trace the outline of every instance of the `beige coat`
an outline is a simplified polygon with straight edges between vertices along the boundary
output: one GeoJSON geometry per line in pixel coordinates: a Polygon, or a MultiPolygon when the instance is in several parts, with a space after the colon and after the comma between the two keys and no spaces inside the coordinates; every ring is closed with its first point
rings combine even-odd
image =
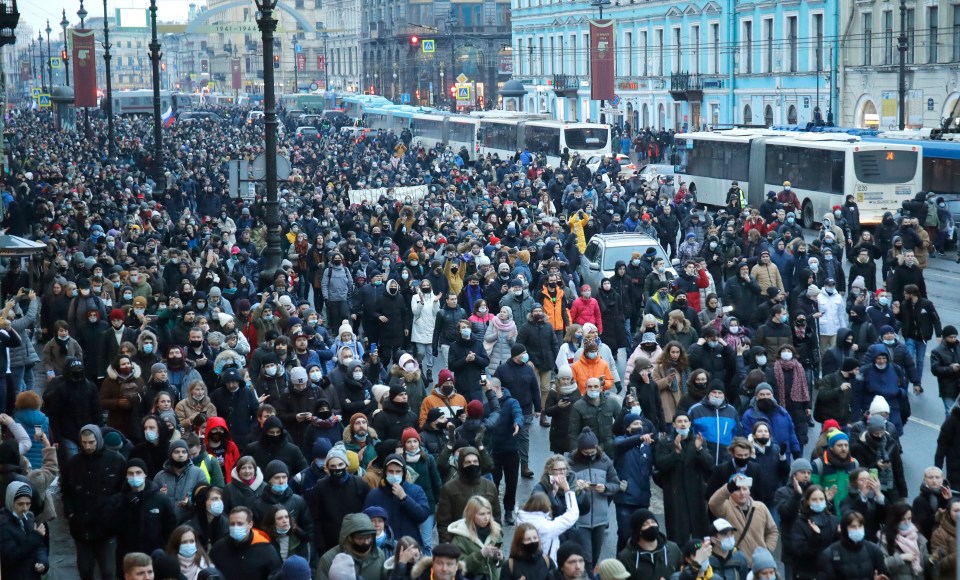
{"type": "Polygon", "coordinates": [[[757,281],[760,287],[762,296],[766,296],[767,289],[772,286],[779,288],[782,292],[786,291],[779,270],[776,265],[772,261],[767,264],[758,263],[752,269],[750,273],[757,281]]]}
{"type": "Polygon", "coordinates": [[[746,525],[747,515],[731,498],[728,488],[724,485],[713,494],[708,503],[709,509],[716,517],[725,519],[736,528],[736,536],[739,540],[737,547],[752,565],[752,556],[756,548],[762,546],[773,552],[777,549],[779,538],[779,531],[768,508],[761,502],[753,500],[750,508],[754,511],[749,527],[744,535],[743,531],[746,525]]]}

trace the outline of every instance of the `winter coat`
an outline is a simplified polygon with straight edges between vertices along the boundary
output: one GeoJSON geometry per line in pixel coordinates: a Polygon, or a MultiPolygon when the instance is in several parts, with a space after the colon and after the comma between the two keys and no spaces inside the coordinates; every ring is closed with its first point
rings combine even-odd
{"type": "Polygon", "coordinates": [[[36,564],[41,564],[49,571],[49,555],[43,536],[34,529],[35,521],[32,513],[28,512],[23,523],[13,511],[13,501],[15,494],[24,483],[16,482],[7,487],[5,495],[5,507],[0,512],[0,575],[7,580],[38,580],[42,577],[35,569],[36,564]]]}
{"type": "Polygon", "coordinates": [[[254,528],[245,540],[237,542],[228,536],[216,542],[210,552],[212,562],[226,580],[248,579],[253,580],[267,580],[275,571],[280,569],[282,562],[276,549],[271,545],[270,540],[266,533],[254,528]]]}
{"type": "Polygon", "coordinates": [[[600,393],[600,398],[595,400],[584,397],[574,403],[571,407],[569,430],[567,434],[569,450],[577,450],[577,440],[584,427],[589,427],[597,437],[600,445],[607,457],[614,457],[616,452],[614,441],[614,424],[620,408],[620,402],[604,393],[600,393]]]}
{"type": "Polygon", "coordinates": [[[952,580],[956,577],[957,559],[957,531],[955,522],[948,517],[940,517],[938,526],[933,532],[929,546],[931,554],[937,556],[939,571],[939,576],[933,580],[952,580]]]}
{"type": "Polygon", "coordinates": [[[9,355],[9,363],[11,368],[25,367],[40,362],[40,357],[36,351],[34,344],[34,333],[35,327],[38,323],[38,319],[40,300],[32,300],[22,316],[11,321],[11,328],[22,338],[20,346],[10,348],[9,355]]]}
{"type": "MultiPolygon", "coordinates": [[[[481,495],[489,501],[493,507],[493,516],[497,521],[501,520],[501,506],[498,489],[492,481],[481,476],[475,481],[469,481],[459,475],[441,487],[435,515],[440,542],[448,542],[452,535],[446,530],[451,523],[462,516],[464,508],[471,497],[475,495],[481,495]]],[[[468,446],[460,449],[457,465],[458,474],[462,472],[464,458],[468,455],[481,456],[476,448],[468,446]]]]}
{"type": "Polygon", "coordinates": [[[246,447],[244,454],[250,456],[256,461],[256,465],[265,469],[272,459],[282,461],[288,468],[290,474],[297,474],[308,466],[307,462],[299,447],[288,439],[284,430],[279,443],[269,441],[265,433],[261,433],[260,439],[246,447]]]}
{"type": "Polygon", "coordinates": [[[709,403],[708,396],[688,410],[689,417],[693,425],[693,431],[702,435],[705,445],[715,459],[714,465],[718,465],[729,458],[727,449],[733,438],[741,433],[739,414],[733,406],[724,401],[719,407],[715,407],[709,403]]]}
{"type": "Polygon", "coordinates": [[[430,345],[432,342],[438,312],[440,308],[440,299],[431,292],[421,297],[415,294],[411,299],[411,317],[412,322],[411,335],[411,341],[414,343],[430,345]]]}
{"type": "Polygon", "coordinates": [[[604,484],[605,490],[601,493],[592,488],[587,495],[591,508],[589,512],[580,516],[577,523],[577,527],[591,529],[608,525],[609,521],[607,508],[609,500],[619,491],[619,478],[612,459],[604,453],[598,453],[592,460],[577,451],[571,454],[569,464],[569,470],[576,474],[576,479],[587,481],[593,484],[604,484]]]}
{"type": "Polygon", "coordinates": [[[921,483],[919,493],[914,499],[912,503],[912,519],[914,524],[923,536],[930,539],[939,522],[940,516],[939,510],[949,511],[948,506],[949,500],[944,498],[941,492],[943,488],[939,490],[933,490],[921,483]]]}
{"type": "Polygon", "coordinates": [[[196,485],[208,483],[208,479],[201,468],[190,463],[178,475],[168,460],[164,465],[164,469],[152,479],[161,488],[166,488],[166,492],[161,491],[170,501],[175,508],[176,517],[178,522],[184,521],[192,514],[191,499],[196,485]],[[185,499],[189,502],[185,506],[180,506],[179,502],[185,499]]]}
{"type": "Polygon", "coordinates": [[[142,491],[136,492],[125,483],[121,494],[122,500],[116,522],[119,532],[117,538],[117,554],[124,554],[134,552],[152,553],[156,549],[163,549],[166,545],[167,540],[176,526],[177,520],[174,503],[160,491],[160,487],[156,482],[147,480],[142,491]]]}
{"type": "MultiPolygon", "coordinates": [[[[892,554],[888,549],[888,545],[886,540],[881,533],[878,543],[884,555],[888,578],[892,580],[916,580],[925,578],[923,570],[918,574],[913,571],[911,563],[906,561],[902,558],[903,552],[897,546],[892,554]]],[[[917,543],[924,570],[930,567],[930,555],[928,547],[928,542],[926,538],[918,534],[917,543]]]]}
{"type": "Polygon", "coordinates": [[[418,418],[408,403],[402,407],[387,397],[382,401],[382,409],[374,414],[371,424],[381,440],[394,439],[399,441],[404,430],[409,427],[416,429],[418,425],[418,418]]]}
{"type": "Polygon", "coordinates": [[[286,508],[291,517],[295,519],[298,527],[306,533],[308,537],[312,537],[314,525],[306,502],[301,495],[295,493],[289,485],[283,492],[278,493],[273,490],[270,484],[265,484],[260,490],[254,508],[255,521],[261,521],[272,506],[280,505],[286,508]]]}
{"type": "Polygon", "coordinates": [[[214,390],[210,397],[217,411],[217,415],[225,419],[233,440],[239,446],[246,446],[252,439],[252,427],[256,422],[256,415],[259,404],[257,396],[252,388],[242,386],[232,393],[226,386],[214,390]]]}
{"type": "Polygon", "coordinates": [[[706,445],[697,451],[694,436],[689,436],[681,441],[681,453],[676,451],[674,442],[677,434],[672,429],[669,434],[659,439],[655,447],[655,471],[657,475],[659,487],[663,490],[664,516],[667,536],[674,542],[685,542],[691,537],[703,537],[708,534],[712,520],[708,516],[706,506],[703,499],[707,480],[714,467],[715,461],[706,445]]]}
{"type": "Polygon", "coordinates": [[[844,462],[835,457],[829,449],[822,456],[815,459],[812,463],[811,483],[815,483],[826,489],[836,485],[837,490],[833,500],[836,513],[842,513],[841,504],[848,494],[849,484],[849,473],[859,467],[857,460],[851,456],[844,462]]]}
{"type": "Polygon", "coordinates": [[[892,435],[884,432],[882,438],[878,440],[865,430],[857,437],[850,441],[850,453],[857,461],[860,467],[867,469],[877,469],[881,490],[890,501],[907,497],[907,486],[904,473],[904,468],[899,441],[892,435]],[[878,464],[882,461],[890,466],[885,469],[880,469],[878,464]]]}
{"type": "Polygon", "coordinates": [[[549,391],[543,413],[552,419],[549,435],[550,449],[553,453],[565,454],[573,450],[569,437],[571,416],[573,405],[583,397],[578,389],[574,389],[570,394],[562,395],[554,388],[549,391]],[[571,404],[563,408],[559,404],[562,399],[568,400],[571,404]]]}
{"type": "Polygon", "coordinates": [[[626,489],[617,493],[614,500],[617,504],[628,506],[645,507],[650,506],[651,492],[650,482],[654,467],[653,446],[641,441],[642,434],[630,435],[618,436],[615,441],[617,456],[614,464],[621,481],[626,482],[626,489]]]}
{"type": "Polygon", "coordinates": [[[465,520],[461,519],[450,524],[448,530],[452,536],[451,543],[459,548],[461,552],[461,562],[466,566],[466,574],[471,577],[481,577],[491,580],[498,580],[500,575],[499,561],[493,558],[486,558],[480,553],[484,546],[493,546],[503,541],[502,533],[495,534],[491,532],[484,541],[480,541],[476,534],[472,533],[465,520]]]}
{"type": "Polygon", "coordinates": [[[98,428],[95,432],[99,446],[93,454],[80,453],[68,459],[62,470],[60,484],[63,502],[63,510],[69,524],[71,536],[77,539],[92,541],[113,537],[117,531],[115,521],[120,505],[120,490],[125,481],[125,460],[120,454],[103,448],[102,438],[98,428]]]}
{"type": "MultiPolygon", "coordinates": [[[[23,427],[26,432],[32,437],[38,426],[48,439],[51,439],[49,418],[39,409],[22,409],[14,412],[13,417],[16,422],[23,427]]],[[[43,446],[34,439],[30,449],[22,455],[29,460],[32,469],[37,469],[42,465],[43,459],[43,446]]]]}
{"type": "Polygon", "coordinates": [[[901,401],[906,400],[908,396],[906,378],[902,371],[894,364],[889,364],[881,371],[873,365],[877,353],[887,353],[882,345],[872,345],[864,358],[864,363],[861,367],[861,387],[855,394],[853,405],[855,412],[861,412],[866,410],[875,396],[879,395],[884,397],[890,407],[889,421],[896,425],[898,437],[902,433],[904,418],[901,414],[901,401]]]}
{"type": "Polygon", "coordinates": [[[776,550],[780,534],[772,515],[766,505],[753,499],[749,509],[754,511],[752,519],[749,512],[745,512],[731,499],[729,489],[724,485],[712,495],[708,503],[711,513],[730,522],[740,533],[738,537],[737,547],[747,558],[748,562],[752,562],[752,556],[756,547],[765,547],[772,552],[776,550]],[[746,524],[749,517],[749,526],[746,524]]]}
{"type": "Polygon", "coordinates": [[[585,298],[581,297],[573,301],[570,311],[570,318],[573,323],[583,325],[587,323],[591,323],[597,326],[599,331],[602,333],[603,323],[601,312],[598,302],[595,298],[585,298]]]}
{"type": "Polygon", "coordinates": [[[819,555],[817,566],[818,573],[817,580],[873,580],[876,574],[887,575],[887,570],[884,555],[879,546],[871,541],[862,541],[855,544],[842,536],[819,555]]]}
{"type": "Polygon", "coordinates": [[[411,327],[411,311],[407,307],[403,295],[399,291],[394,295],[387,292],[380,296],[371,315],[375,317],[385,316],[389,321],[380,326],[380,344],[386,348],[402,346],[406,338],[405,331],[409,331],[411,327]]]}
{"type": "Polygon", "coordinates": [[[819,392],[813,414],[815,420],[822,423],[828,419],[836,419],[840,425],[848,425],[854,417],[852,407],[853,396],[858,386],[858,380],[852,377],[848,378],[842,376],[839,370],[821,378],[817,388],[819,392]],[[849,383],[852,388],[845,390],[841,387],[845,383],[849,383]]]}
{"type": "Polygon", "coordinates": [[[956,344],[951,347],[944,341],[931,351],[931,360],[930,364],[932,374],[937,377],[940,398],[955,399],[960,395],[960,368],[952,368],[953,364],[960,363],[960,347],[956,344]]]}
{"type": "Polygon", "coordinates": [[[391,487],[384,478],[380,486],[371,490],[366,497],[364,507],[378,506],[386,510],[390,527],[396,537],[410,536],[419,539],[419,525],[428,519],[432,513],[431,507],[422,488],[418,485],[405,480],[400,484],[407,496],[402,501],[393,494],[391,487]]]}
{"type": "Polygon", "coordinates": [[[743,414],[741,421],[742,433],[751,433],[754,425],[758,421],[764,421],[770,425],[772,441],[777,444],[786,443],[789,454],[793,457],[800,457],[802,453],[802,448],[797,437],[792,418],[785,408],[778,404],[773,411],[769,414],[759,410],[756,405],[756,399],[754,399],[749,407],[743,414]]]}
{"type": "Polygon", "coordinates": [[[512,347],[516,342],[517,334],[517,330],[507,331],[502,331],[498,329],[494,323],[488,325],[483,338],[484,346],[486,350],[490,361],[487,368],[487,374],[493,374],[500,365],[510,359],[510,352],[512,347]]]}
{"type": "Polygon", "coordinates": [[[597,301],[599,305],[603,324],[602,326],[601,339],[605,344],[612,345],[615,349],[624,348],[629,348],[630,342],[626,332],[625,322],[626,306],[621,294],[612,289],[608,291],[602,289],[598,291],[597,301]]]}
{"type": "Polygon", "coordinates": [[[347,474],[342,480],[335,480],[330,477],[321,478],[305,498],[309,507],[311,518],[315,523],[313,541],[319,554],[337,546],[338,540],[342,533],[342,526],[349,514],[361,512],[364,508],[366,497],[371,491],[370,486],[359,477],[347,474]]]}
{"type": "Polygon", "coordinates": [[[50,425],[56,440],[66,439],[79,444],[80,430],[86,424],[101,425],[103,420],[99,394],[92,381],[85,379],[77,381],[64,376],[59,376],[47,384],[43,397],[43,408],[50,420],[50,425]]]}
{"type": "Polygon", "coordinates": [[[679,569],[682,562],[682,552],[676,543],[667,539],[665,535],[661,533],[658,539],[656,548],[651,551],[642,550],[635,541],[630,541],[626,547],[618,553],[616,559],[623,564],[631,579],[648,580],[656,580],[664,578],[670,578],[679,569]]]}
{"type": "Polygon", "coordinates": [[[837,539],[838,518],[829,511],[815,513],[805,508],[801,508],[799,515],[794,519],[789,527],[784,529],[784,551],[788,556],[794,567],[795,577],[799,580],[811,580],[817,577],[817,559],[821,553],[837,539]],[[818,533],[811,527],[810,522],[814,523],[819,529],[818,533]]]}
{"type": "Polygon", "coordinates": [[[468,400],[482,400],[480,385],[480,376],[486,372],[486,368],[489,364],[489,359],[480,338],[473,338],[466,340],[459,338],[450,345],[448,353],[448,367],[454,374],[454,380],[457,391],[465,396],[468,400]],[[466,357],[472,352],[475,356],[474,361],[467,361],[466,357]]]}
{"type": "Polygon", "coordinates": [[[249,508],[252,512],[257,504],[260,491],[264,485],[263,474],[261,468],[257,465],[254,479],[249,485],[241,481],[238,475],[235,466],[231,473],[230,482],[225,486],[223,495],[224,509],[224,513],[229,513],[234,507],[243,506],[249,508]]]}
{"type": "Polygon", "coordinates": [[[559,349],[559,341],[553,328],[548,322],[539,322],[529,321],[519,326],[516,342],[522,344],[526,347],[530,360],[539,371],[553,370],[557,353],[559,349]]]}
{"type": "Polygon", "coordinates": [[[540,388],[539,379],[533,367],[525,363],[517,363],[510,359],[500,365],[494,375],[501,382],[504,387],[508,387],[511,395],[518,402],[523,415],[530,415],[541,410],[540,388]]]}
{"type": "Polygon", "coordinates": [[[107,376],[100,385],[100,406],[108,412],[106,424],[122,433],[128,438],[134,439],[139,437],[141,432],[139,410],[143,403],[144,383],[141,377],[141,369],[134,363],[132,375],[124,379],[120,377],[111,363],[106,370],[107,376]],[[120,401],[126,399],[126,407],[121,406],[120,401]]]}
{"type": "Polygon", "coordinates": [[[520,510],[517,515],[517,524],[526,523],[533,525],[539,532],[541,548],[552,560],[556,560],[557,550],[565,533],[572,529],[585,514],[581,515],[576,493],[571,490],[563,493],[563,501],[566,508],[562,514],[557,516],[540,511],[533,512],[520,510]]]}

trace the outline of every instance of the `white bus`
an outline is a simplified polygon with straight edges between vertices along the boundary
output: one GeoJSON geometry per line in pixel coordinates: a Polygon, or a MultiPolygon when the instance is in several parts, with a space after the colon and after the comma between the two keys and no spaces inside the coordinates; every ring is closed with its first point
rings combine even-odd
{"type": "Polygon", "coordinates": [[[533,153],[545,155],[548,164],[559,167],[561,154],[567,149],[571,157],[577,154],[585,159],[594,156],[608,156],[612,154],[610,127],[604,124],[586,123],[568,123],[560,121],[506,117],[481,117],[480,122],[480,155],[496,154],[502,159],[513,157],[518,151],[528,148],[533,153]]]}
{"type": "Polygon", "coordinates": [[[804,227],[813,227],[835,205],[843,205],[847,195],[853,195],[860,208],[861,224],[878,224],[886,211],[896,212],[904,200],[910,199],[922,187],[922,152],[919,146],[861,141],[859,137],[833,133],[794,133],[760,130],[732,130],[716,132],[701,132],[675,135],[675,148],[678,164],[675,171],[687,185],[696,189],[698,202],[722,207],[732,180],[738,181],[752,207],[759,207],[768,191],[781,191],[784,181],[789,181],[801,204],[798,219],[804,227]]]}

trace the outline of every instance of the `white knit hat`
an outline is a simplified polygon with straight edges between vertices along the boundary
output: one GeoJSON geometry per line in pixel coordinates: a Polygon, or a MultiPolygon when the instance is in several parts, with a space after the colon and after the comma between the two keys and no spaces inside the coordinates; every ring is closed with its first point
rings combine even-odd
{"type": "Polygon", "coordinates": [[[871,403],[868,411],[871,415],[879,413],[890,413],[890,407],[887,401],[883,396],[878,395],[874,397],[871,403]]]}

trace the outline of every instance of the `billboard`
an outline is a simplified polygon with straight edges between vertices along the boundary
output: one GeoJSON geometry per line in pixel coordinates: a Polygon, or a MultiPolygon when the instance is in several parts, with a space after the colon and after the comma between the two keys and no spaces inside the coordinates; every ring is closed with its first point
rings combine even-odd
{"type": "Polygon", "coordinates": [[[591,77],[591,98],[595,100],[609,100],[614,98],[615,90],[614,76],[615,72],[615,62],[614,58],[615,46],[614,21],[610,20],[591,20],[590,25],[590,55],[591,77]]]}
{"type": "Polygon", "coordinates": [[[94,31],[87,29],[70,29],[72,52],[75,103],[75,107],[97,107],[96,52],[96,45],[94,31]]]}

